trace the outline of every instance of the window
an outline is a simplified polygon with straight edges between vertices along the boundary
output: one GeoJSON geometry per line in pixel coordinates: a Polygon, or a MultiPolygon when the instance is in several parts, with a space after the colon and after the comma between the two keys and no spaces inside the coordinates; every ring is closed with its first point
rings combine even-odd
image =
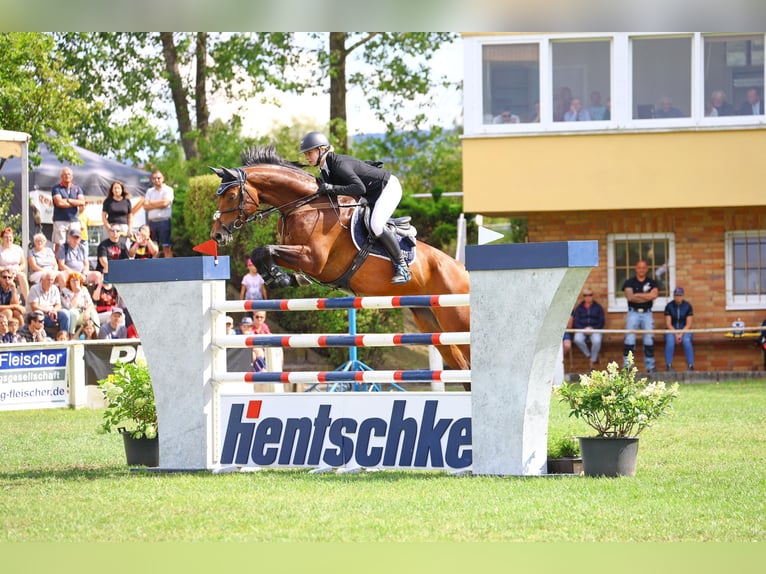
{"type": "Polygon", "coordinates": [[[662,311],[672,297],[670,293],[675,285],[675,242],[673,233],[655,233],[651,234],[610,234],[607,238],[609,312],[627,311],[627,303],[622,286],[627,279],[634,275],[636,263],[640,260],[646,261],[649,268],[649,276],[657,281],[659,288],[659,297],[654,301],[653,311],[662,311]]]}
{"type": "Polygon", "coordinates": [[[483,124],[499,123],[515,123],[539,121],[539,44],[520,44],[498,45],[483,45],[482,53],[483,75],[483,124]]]}
{"type": "Polygon", "coordinates": [[[725,254],[726,278],[726,301],[727,309],[749,309],[766,307],[766,230],[727,232],[725,238],[726,245],[725,254]]]}
{"type": "Polygon", "coordinates": [[[552,105],[553,121],[599,121],[609,119],[610,85],[610,41],[568,41],[552,43],[553,82],[552,105]]]}
{"type": "Polygon", "coordinates": [[[704,37],[704,54],[705,116],[710,117],[752,115],[764,115],[762,98],[764,79],[763,57],[764,43],[763,35],[754,36],[732,35],[711,35],[704,37]]]}
{"type": "Polygon", "coordinates": [[[632,39],[633,71],[632,96],[633,101],[632,116],[635,119],[678,118],[691,116],[691,74],[692,40],[690,36],[679,38],[650,38],[632,39]]]}

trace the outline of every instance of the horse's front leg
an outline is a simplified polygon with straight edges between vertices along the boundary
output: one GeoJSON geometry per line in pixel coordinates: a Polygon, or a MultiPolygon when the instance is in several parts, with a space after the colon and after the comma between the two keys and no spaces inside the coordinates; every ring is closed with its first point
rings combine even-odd
{"type": "Polygon", "coordinates": [[[316,272],[312,267],[313,264],[310,251],[307,246],[291,245],[269,245],[256,248],[251,252],[251,260],[268,287],[295,287],[301,285],[295,276],[284,272],[280,266],[306,273],[313,276],[316,272]]]}

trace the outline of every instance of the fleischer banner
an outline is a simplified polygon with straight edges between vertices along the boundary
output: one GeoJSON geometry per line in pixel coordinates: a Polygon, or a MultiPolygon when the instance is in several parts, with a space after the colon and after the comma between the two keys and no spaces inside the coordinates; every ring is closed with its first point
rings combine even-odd
{"type": "Polygon", "coordinates": [[[0,354],[0,410],[18,410],[48,408],[62,408],[68,406],[67,348],[46,348],[36,349],[3,350],[0,354]]]}

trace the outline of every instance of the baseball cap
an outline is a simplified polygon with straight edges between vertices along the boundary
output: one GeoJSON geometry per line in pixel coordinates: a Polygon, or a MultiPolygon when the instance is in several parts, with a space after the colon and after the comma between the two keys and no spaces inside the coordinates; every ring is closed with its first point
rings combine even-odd
{"type": "Polygon", "coordinates": [[[684,294],[684,289],[681,287],[676,287],[673,293],[675,297],[677,295],[683,296],[684,294]]]}
{"type": "Polygon", "coordinates": [[[116,313],[122,315],[124,315],[124,313],[122,309],[118,307],[113,307],[111,311],[111,314],[115,314],[116,313]]]}
{"type": "Polygon", "coordinates": [[[228,324],[232,324],[232,326],[234,322],[232,317],[228,316],[226,316],[225,319],[225,323],[228,324]]]}
{"type": "Polygon", "coordinates": [[[253,319],[250,317],[249,316],[245,316],[245,317],[241,319],[240,324],[243,325],[253,325],[253,319]]]}
{"type": "Polygon", "coordinates": [[[81,233],[80,230],[76,229],[72,229],[69,231],[69,235],[75,237],[81,237],[81,233]]]}

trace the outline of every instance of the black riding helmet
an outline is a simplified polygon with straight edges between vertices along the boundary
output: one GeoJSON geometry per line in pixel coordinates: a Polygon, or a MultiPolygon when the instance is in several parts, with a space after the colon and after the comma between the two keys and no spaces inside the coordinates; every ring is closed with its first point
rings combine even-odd
{"type": "Polygon", "coordinates": [[[329,147],[330,145],[328,138],[320,132],[310,132],[301,139],[300,146],[300,153],[302,154],[312,149],[323,147],[329,147]]]}

